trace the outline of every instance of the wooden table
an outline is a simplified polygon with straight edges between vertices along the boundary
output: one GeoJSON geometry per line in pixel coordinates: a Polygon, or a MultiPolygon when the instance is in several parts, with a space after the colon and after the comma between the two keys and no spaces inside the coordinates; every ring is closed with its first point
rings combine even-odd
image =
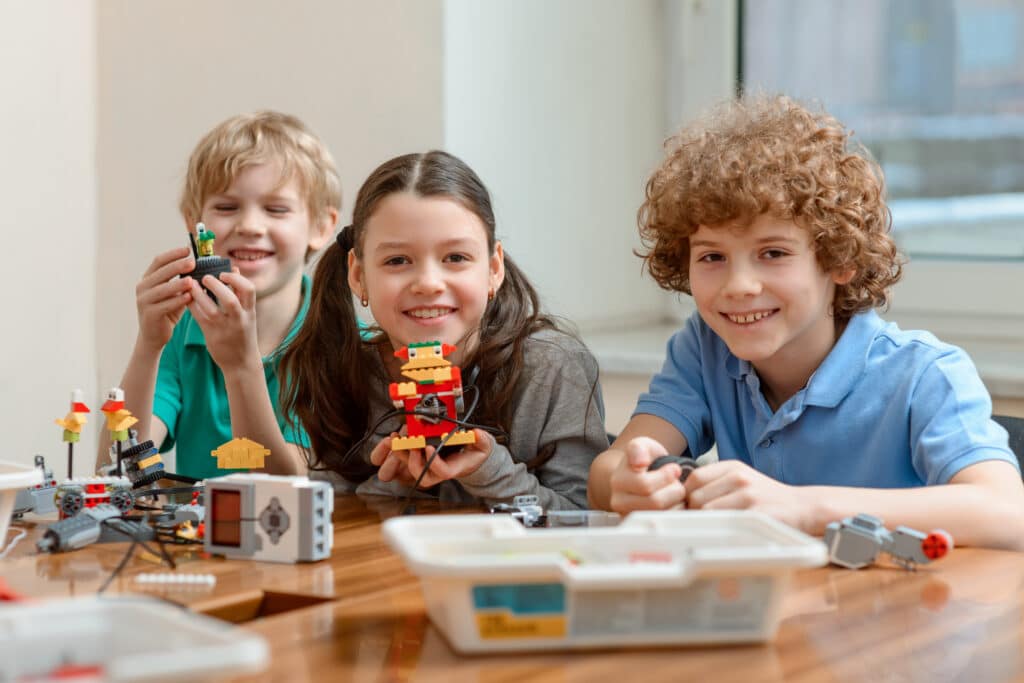
{"type": "MultiPolygon", "coordinates": [[[[737,681],[827,680],[853,681],[876,680],[983,681],[1024,680],[1024,554],[963,548],[937,563],[913,572],[882,566],[859,571],[830,568],[797,572],[787,593],[778,635],[765,645],[644,649],[465,657],[456,654],[426,617],[418,582],[383,543],[379,524],[400,512],[400,501],[343,496],[336,498],[334,551],[331,560],[303,566],[204,558],[185,547],[172,550],[184,571],[217,575],[216,589],[206,593],[163,593],[166,598],[233,621],[266,637],[273,653],[270,669],[262,675],[239,680],[321,681],[326,680],[484,682],[536,680],[558,682],[682,680],[737,681]]],[[[33,546],[43,526],[30,520],[19,523],[31,532],[0,566],[0,573],[12,589],[27,596],[81,595],[95,592],[124,554],[125,544],[103,544],[60,555],[37,555],[33,546]]],[[[133,573],[161,570],[154,561],[134,558],[109,592],[134,592],[133,573]]],[[[439,506],[419,503],[421,512],[436,512],[439,506]]]]}

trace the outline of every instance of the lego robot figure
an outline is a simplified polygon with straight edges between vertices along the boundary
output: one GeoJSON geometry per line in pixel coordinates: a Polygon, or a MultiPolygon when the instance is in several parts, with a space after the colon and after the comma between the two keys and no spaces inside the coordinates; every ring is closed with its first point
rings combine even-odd
{"type": "Polygon", "coordinates": [[[896,527],[893,531],[888,530],[880,519],[866,514],[860,514],[826,526],[824,541],[829,550],[830,562],[851,569],[858,569],[874,563],[880,552],[888,553],[896,564],[907,569],[912,569],[918,564],[925,564],[945,556],[953,547],[953,539],[946,531],[934,530],[928,534],[903,526],[896,527]]]}
{"type": "Polygon", "coordinates": [[[393,355],[406,361],[401,367],[402,375],[413,381],[390,383],[389,394],[396,408],[403,408],[408,414],[406,418],[407,436],[392,438],[392,451],[423,449],[428,444],[436,447],[444,439],[446,447],[475,443],[475,436],[473,432],[458,429],[452,419],[457,419],[463,408],[463,394],[460,368],[445,358],[455,350],[454,346],[435,341],[411,344],[396,351],[393,355]]]}
{"type": "Polygon", "coordinates": [[[108,391],[106,400],[101,408],[107,419],[107,428],[110,432],[111,442],[116,445],[117,455],[115,462],[115,472],[119,477],[122,472],[122,443],[129,438],[129,428],[139,421],[133,416],[130,411],[125,408],[124,391],[119,387],[113,387],[108,391]]]}
{"type": "MultiPolygon", "coordinates": [[[[232,272],[230,259],[214,255],[215,234],[206,228],[204,224],[200,222],[195,225],[196,235],[190,234],[191,246],[196,263],[194,270],[187,274],[202,285],[202,280],[205,275],[209,275],[219,279],[219,274],[232,272]]],[[[204,291],[216,302],[216,298],[204,287],[204,291]]]]}
{"type": "Polygon", "coordinates": [[[91,477],[69,479],[57,486],[53,497],[61,519],[75,516],[84,509],[106,504],[111,505],[119,510],[121,514],[126,514],[134,508],[135,499],[131,482],[127,477],[119,476],[91,477]]]}

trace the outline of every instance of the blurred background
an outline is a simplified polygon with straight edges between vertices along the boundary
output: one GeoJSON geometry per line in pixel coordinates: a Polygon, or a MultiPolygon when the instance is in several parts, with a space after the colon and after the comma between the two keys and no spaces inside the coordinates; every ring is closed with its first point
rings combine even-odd
{"type": "Polygon", "coordinates": [[[344,189],[343,225],[360,182],[379,162],[401,153],[442,147],[464,158],[481,176],[493,194],[500,237],[538,287],[548,309],[575,322],[601,362],[611,432],[620,429],[661,360],[666,340],[692,310],[689,299],[663,292],[641,273],[635,219],[646,179],[661,157],[662,142],[682,121],[746,87],[820,101],[849,126],[882,164],[888,178],[897,238],[912,259],[886,316],[907,328],[924,327],[970,351],[1001,412],[1024,415],[1024,21],[1024,0],[374,0],[292,0],[0,0],[0,132],[4,160],[0,173],[5,235],[22,256],[10,259],[0,371],[0,405],[6,441],[1,459],[30,464],[36,452],[58,463],[65,449],[53,419],[66,413],[71,389],[81,387],[94,412],[76,454],[76,473],[89,473],[102,425],[101,395],[119,381],[137,332],[133,287],[155,254],[188,240],[176,206],[188,155],[201,135],[231,114],[268,107],[299,115],[326,141],[338,163],[344,189]]]}

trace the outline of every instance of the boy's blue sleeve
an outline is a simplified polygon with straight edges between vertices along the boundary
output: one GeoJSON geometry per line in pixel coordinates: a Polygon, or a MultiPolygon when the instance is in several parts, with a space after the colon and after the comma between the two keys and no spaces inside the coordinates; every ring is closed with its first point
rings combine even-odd
{"type": "Polygon", "coordinates": [[[684,436],[691,451],[695,457],[709,450],[715,444],[711,426],[711,417],[704,380],[699,315],[693,314],[682,328],[668,340],[665,360],[661,371],[653,377],[648,391],[640,396],[634,414],[650,414],[668,421],[684,436]]]}
{"type": "Polygon", "coordinates": [[[914,389],[910,407],[910,430],[912,461],[917,474],[929,485],[944,484],[966,467],[986,460],[1005,460],[1019,470],[1018,460],[1009,449],[1006,431],[991,419],[991,399],[972,362],[964,351],[955,347],[950,347],[924,369],[914,389]]]}
{"type": "Polygon", "coordinates": [[[181,377],[181,358],[182,340],[179,335],[185,326],[178,324],[170,340],[163,350],[160,359],[153,401],[153,415],[164,423],[168,431],[162,444],[156,444],[161,452],[166,452],[173,448],[176,440],[176,428],[182,408],[183,391],[181,377]]]}

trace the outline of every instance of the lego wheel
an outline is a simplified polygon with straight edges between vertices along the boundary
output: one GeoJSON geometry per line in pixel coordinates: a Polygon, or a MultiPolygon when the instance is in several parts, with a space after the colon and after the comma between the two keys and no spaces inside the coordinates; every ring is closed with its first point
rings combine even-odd
{"type": "Polygon", "coordinates": [[[931,560],[939,559],[946,555],[953,547],[953,540],[949,533],[942,530],[934,530],[922,541],[921,546],[923,554],[931,560]]]}
{"type": "Polygon", "coordinates": [[[135,498],[131,491],[125,490],[119,490],[113,492],[110,499],[111,504],[123,513],[128,513],[134,506],[135,498]]]}
{"type": "Polygon", "coordinates": [[[60,512],[66,517],[73,517],[81,510],[84,504],[84,498],[82,494],[75,492],[68,492],[63,495],[60,500],[60,512]]]}

